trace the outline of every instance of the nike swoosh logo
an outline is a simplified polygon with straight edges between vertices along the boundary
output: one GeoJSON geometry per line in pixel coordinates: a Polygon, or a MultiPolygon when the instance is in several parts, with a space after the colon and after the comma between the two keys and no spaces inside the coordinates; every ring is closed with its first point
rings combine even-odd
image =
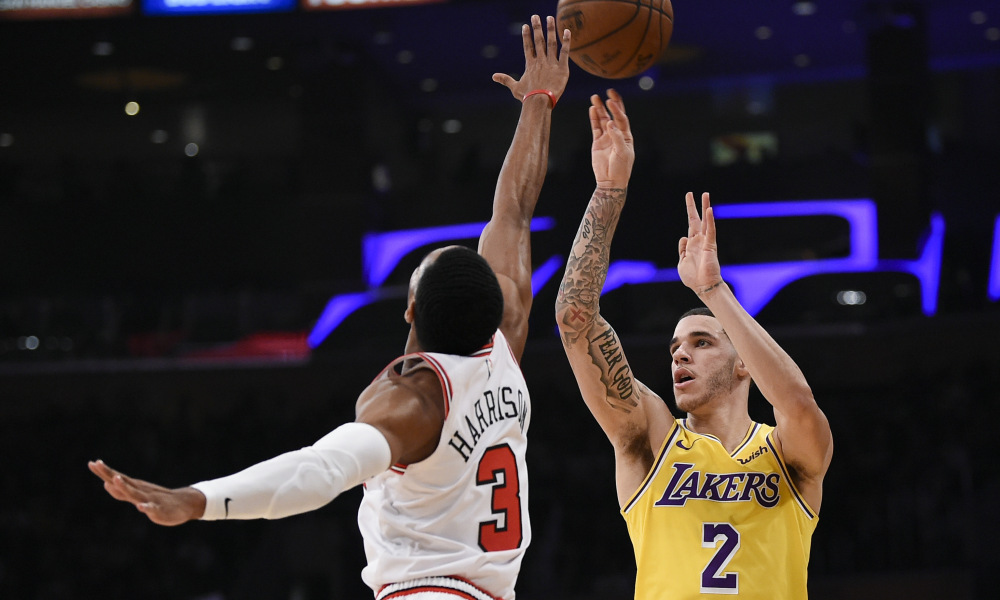
{"type": "Polygon", "coordinates": [[[227,497],[224,501],[225,514],[224,518],[228,518],[228,510],[229,504],[232,500],[231,498],[227,497]]]}
{"type": "Polygon", "coordinates": [[[683,450],[690,450],[692,449],[694,444],[698,441],[698,439],[694,439],[689,447],[684,445],[682,440],[678,440],[675,445],[679,448],[683,450]]]}

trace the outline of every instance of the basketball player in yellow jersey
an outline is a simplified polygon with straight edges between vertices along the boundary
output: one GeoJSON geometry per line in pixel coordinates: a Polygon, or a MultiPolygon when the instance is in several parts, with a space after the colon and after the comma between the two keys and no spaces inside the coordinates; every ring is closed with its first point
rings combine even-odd
{"type": "Polygon", "coordinates": [[[614,446],[618,497],[634,548],[637,566],[636,600],[677,600],[725,595],[766,600],[800,600],[806,598],[810,543],[822,502],[822,481],[832,458],[832,436],[827,419],[818,406],[800,369],[772,338],[742,307],[722,278],[717,254],[715,222],[708,194],[703,194],[701,216],[691,193],[687,194],[688,235],[679,240],[679,276],[706,306],[687,313],[680,318],[669,346],[675,401],[687,418],[677,419],[662,398],[635,378],[616,332],[599,312],[599,297],[607,274],[610,246],[624,203],[634,157],[633,140],[621,96],[609,89],[607,103],[593,95],[590,117],[593,134],[592,162],[597,184],[574,242],[555,307],[561,337],[584,400],[614,446]],[[751,378],[774,409],[775,427],[753,422],[747,412],[751,378]]]}

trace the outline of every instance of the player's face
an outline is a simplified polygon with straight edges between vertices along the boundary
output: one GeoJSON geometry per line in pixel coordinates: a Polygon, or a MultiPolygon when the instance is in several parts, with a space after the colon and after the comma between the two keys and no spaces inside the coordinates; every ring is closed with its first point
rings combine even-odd
{"type": "Polygon", "coordinates": [[[670,344],[671,364],[675,399],[679,409],[688,413],[707,404],[715,398],[729,394],[739,383],[735,370],[739,358],[732,344],[716,318],[703,315],[694,315],[683,318],[678,324],[670,344]]]}

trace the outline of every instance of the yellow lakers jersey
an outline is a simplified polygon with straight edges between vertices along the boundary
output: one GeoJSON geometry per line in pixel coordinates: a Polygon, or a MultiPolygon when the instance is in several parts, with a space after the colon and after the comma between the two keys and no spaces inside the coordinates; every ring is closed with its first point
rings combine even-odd
{"type": "Polygon", "coordinates": [[[637,567],[635,600],[676,600],[724,595],[771,600],[804,600],[807,596],[807,571],[811,537],[819,517],[799,495],[789,477],[788,471],[771,438],[772,427],[754,422],[739,447],[730,454],[716,437],[687,430],[685,420],[677,420],[668,434],[646,479],[622,510],[634,548],[637,567]]]}

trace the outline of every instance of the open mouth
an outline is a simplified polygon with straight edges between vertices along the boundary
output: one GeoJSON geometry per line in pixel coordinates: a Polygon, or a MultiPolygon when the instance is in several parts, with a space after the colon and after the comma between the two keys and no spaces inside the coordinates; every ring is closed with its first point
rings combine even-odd
{"type": "Polygon", "coordinates": [[[694,379],[693,375],[685,369],[678,369],[674,374],[674,381],[675,385],[684,383],[695,380],[694,379]]]}

